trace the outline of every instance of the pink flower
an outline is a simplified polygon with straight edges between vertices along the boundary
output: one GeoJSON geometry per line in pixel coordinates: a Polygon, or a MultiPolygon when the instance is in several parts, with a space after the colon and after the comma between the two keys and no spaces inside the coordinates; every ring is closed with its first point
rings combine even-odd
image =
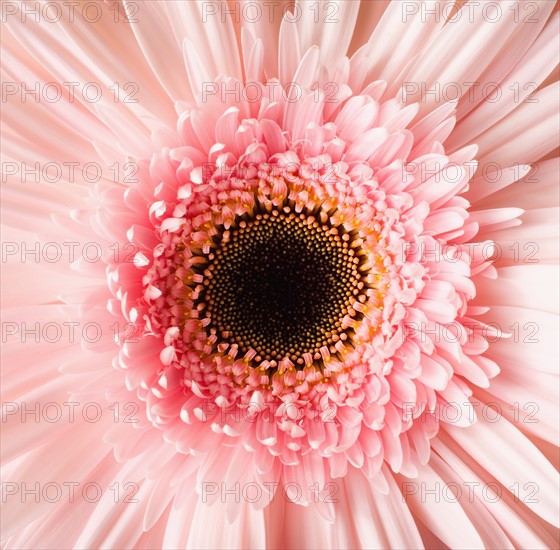
{"type": "Polygon", "coordinates": [[[556,289],[558,100],[557,67],[558,16],[552,2],[365,2],[193,2],[5,3],[2,43],[4,64],[4,304],[2,386],[3,548],[528,548],[557,546],[558,500],[557,477],[558,410],[556,289]]]}

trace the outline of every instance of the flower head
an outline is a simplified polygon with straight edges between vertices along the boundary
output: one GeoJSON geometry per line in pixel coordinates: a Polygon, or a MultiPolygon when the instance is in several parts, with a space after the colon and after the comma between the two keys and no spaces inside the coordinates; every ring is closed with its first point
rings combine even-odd
{"type": "MultiPolygon", "coordinates": [[[[139,62],[137,75],[147,89],[138,105],[59,102],[52,114],[41,103],[33,107],[55,134],[52,144],[32,145],[35,133],[8,114],[9,158],[27,160],[37,153],[60,162],[75,135],[77,164],[94,157],[105,175],[94,185],[68,194],[71,211],[56,199],[57,188],[46,179],[46,192],[31,199],[41,215],[54,211],[53,222],[35,221],[37,230],[60,239],[69,228],[82,241],[94,238],[102,251],[99,262],[73,261],[71,267],[90,282],[79,284],[66,272],[73,289],[60,297],[61,281],[52,284],[64,318],[105,326],[105,336],[93,347],[85,335],[79,360],[73,347],[62,347],[30,380],[41,386],[40,399],[66,392],[81,404],[91,395],[120,422],[88,425],[91,439],[105,444],[87,459],[74,451],[57,471],[58,481],[72,474],[80,486],[96,482],[106,491],[115,484],[135,483],[141,504],[128,513],[127,503],[110,504],[106,494],[89,516],[70,503],[48,511],[39,504],[29,516],[16,507],[9,519],[8,546],[35,545],[35,518],[43,537],[52,521],[80,516],[74,531],[48,534],[49,544],[77,547],[225,546],[218,533],[202,533],[206,523],[227,525],[241,546],[311,546],[304,532],[279,534],[280,517],[293,515],[295,532],[317,524],[327,546],[419,547],[424,544],[458,545],[457,528],[470,546],[511,547],[553,541],[554,497],[549,487],[543,501],[490,506],[481,496],[448,507],[452,530],[439,523],[438,512],[421,503],[421,484],[494,483],[501,490],[536,476],[549,485],[556,476],[534,435],[554,443],[554,432],[537,428],[525,435],[503,417],[496,426],[481,413],[495,397],[505,404],[516,398],[525,381],[512,364],[516,348],[507,342],[512,282],[500,301],[491,300],[498,281],[516,275],[499,264],[501,234],[511,239],[522,213],[514,194],[532,166],[554,148],[553,130],[547,125],[537,145],[520,146],[511,128],[522,121],[525,140],[530,136],[529,106],[484,101],[469,78],[505,85],[542,50],[545,61],[532,74],[540,85],[554,67],[555,20],[545,1],[535,28],[520,25],[513,9],[490,25],[486,6],[457,6],[455,16],[473,11],[476,22],[455,23],[449,13],[432,25],[421,18],[425,3],[397,18],[408,3],[326,2],[342,14],[338,24],[310,26],[313,9],[306,1],[288,5],[281,18],[256,24],[209,12],[205,2],[100,5],[103,17],[113,10],[119,31],[139,6],[142,17],[118,38],[139,62]],[[457,98],[425,94],[420,86],[448,84],[461,77],[457,98]],[[506,472],[492,455],[493,437],[518,461],[506,472]],[[468,35],[477,28],[484,46],[495,42],[496,52],[487,60],[468,35]],[[131,171],[120,184],[109,180],[106,172],[123,161],[131,171]],[[234,487],[253,488],[253,494],[229,500],[223,494],[234,487]],[[464,63],[446,54],[459,55],[462,39],[473,47],[464,63]],[[134,409],[134,422],[125,422],[128,405],[134,409]],[[507,513],[525,525],[517,532],[507,513]],[[392,50],[393,33],[403,42],[392,50]],[[84,125],[68,124],[74,114],[84,125]]],[[[101,71],[131,72],[131,66],[92,56],[91,47],[110,43],[103,33],[108,24],[87,27],[87,13],[74,23],[60,22],[80,47],[74,54],[61,43],[52,28],[37,24],[37,41],[27,41],[23,23],[12,17],[6,42],[8,69],[22,78],[44,78],[32,58],[19,63],[14,43],[26,45],[61,83],[85,68],[107,87],[101,71]],[[52,60],[39,53],[41,34],[60,48],[52,60]]],[[[88,421],[41,431],[43,448],[25,435],[8,456],[15,481],[45,453],[55,461],[62,441],[80,437],[88,421]]],[[[534,93],[536,118],[555,113],[554,84],[534,93]]],[[[13,178],[12,204],[20,205],[21,182],[13,178]]],[[[13,388],[14,402],[25,402],[34,393],[13,388]]],[[[520,368],[541,375],[541,368],[526,358],[520,368]]],[[[13,113],[22,114],[23,105],[13,101],[13,113]]]]}

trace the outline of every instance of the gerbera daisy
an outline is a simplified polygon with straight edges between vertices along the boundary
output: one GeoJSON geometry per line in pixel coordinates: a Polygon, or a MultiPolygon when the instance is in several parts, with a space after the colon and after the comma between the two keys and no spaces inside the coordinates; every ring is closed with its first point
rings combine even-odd
{"type": "Polygon", "coordinates": [[[554,2],[218,1],[5,2],[2,6],[3,179],[2,548],[553,548],[558,545],[558,460],[557,295],[558,16],[554,2]]]}

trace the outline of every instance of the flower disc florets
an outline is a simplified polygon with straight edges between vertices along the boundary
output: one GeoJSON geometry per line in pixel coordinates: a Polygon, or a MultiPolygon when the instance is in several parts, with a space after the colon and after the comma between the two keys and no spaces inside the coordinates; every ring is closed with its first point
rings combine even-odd
{"type": "Polygon", "coordinates": [[[372,222],[373,204],[367,200],[367,189],[351,185],[330,166],[317,170],[306,167],[263,163],[255,167],[243,167],[221,179],[180,190],[181,199],[171,217],[161,224],[165,231],[164,246],[145,279],[147,297],[152,297],[152,324],[172,339],[174,361],[183,367],[186,384],[196,384],[205,394],[224,397],[247,404],[255,390],[261,392],[264,403],[288,396],[306,401],[314,401],[327,391],[329,384],[347,379],[349,368],[364,352],[364,342],[376,331],[381,315],[386,273],[380,236],[372,222]]]}

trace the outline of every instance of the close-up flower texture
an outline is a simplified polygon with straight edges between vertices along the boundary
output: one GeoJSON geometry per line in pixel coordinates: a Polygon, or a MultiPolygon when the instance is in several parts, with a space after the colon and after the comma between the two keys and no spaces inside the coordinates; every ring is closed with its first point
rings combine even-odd
{"type": "Polygon", "coordinates": [[[556,2],[548,0],[207,0],[7,1],[2,1],[2,355],[1,378],[2,549],[282,549],[559,548],[558,264],[559,16],[556,2]]]}

